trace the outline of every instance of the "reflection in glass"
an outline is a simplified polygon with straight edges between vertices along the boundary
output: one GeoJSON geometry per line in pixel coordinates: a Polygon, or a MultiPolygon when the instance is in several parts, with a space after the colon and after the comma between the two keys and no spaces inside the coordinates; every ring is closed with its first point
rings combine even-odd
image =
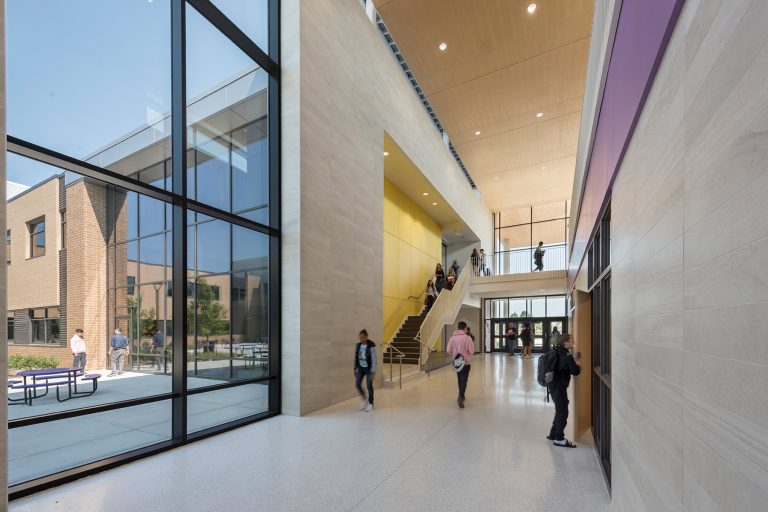
{"type": "Polygon", "coordinates": [[[250,0],[246,1],[238,0],[213,0],[214,4],[227,16],[257,45],[266,53],[268,53],[268,0],[250,0]]]}
{"type": "Polygon", "coordinates": [[[264,412],[268,410],[269,382],[262,383],[243,385],[220,390],[191,395],[188,399],[188,428],[191,433],[264,412]]]}
{"type": "MultiPolygon", "coordinates": [[[[14,485],[101,459],[168,440],[171,436],[171,404],[169,400],[147,404],[16,428],[8,429],[9,456],[8,463],[9,485],[14,485]]],[[[9,418],[15,416],[22,407],[9,407],[9,418]]],[[[100,393],[79,400],[91,403],[100,393]]],[[[128,394],[122,394],[114,399],[125,398],[128,394]]],[[[113,381],[118,394],[120,388],[113,381]]],[[[126,381],[122,385],[126,386],[130,383],[126,381]]]]}
{"type": "Polygon", "coordinates": [[[218,220],[201,223],[197,225],[196,251],[198,274],[203,274],[225,272],[230,271],[230,231],[229,224],[224,221],[218,220]]]}
{"type": "Polygon", "coordinates": [[[145,195],[139,196],[140,220],[140,227],[139,234],[142,236],[162,232],[165,228],[165,206],[163,202],[145,195]]]}

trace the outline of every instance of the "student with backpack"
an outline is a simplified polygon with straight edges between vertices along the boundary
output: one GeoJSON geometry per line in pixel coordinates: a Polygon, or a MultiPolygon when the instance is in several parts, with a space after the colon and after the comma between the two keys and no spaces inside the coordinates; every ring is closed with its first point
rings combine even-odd
{"type": "Polygon", "coordinates": [[[547,439],[551,440],[555,446],[573,448],[577,446],[565,438],[564,431],[566,426],[569,413],[568,409],[569,401],[567,397],[567,390],[572,376],[579,375],[581,371],[581,359],[575,359],[571,353],[574,344],[573,337],[569,334],[565,333],[558,336],[553,349],[540,357],[539,362],[537,379],[540,385],[548,387],[550,395],[555,405],[555,414],[552,426],[547,439]]]}
{"type": "Polygon", "coordinates": [[[376,372],[377,366],[377,361],[374,342],[368,339],[368,333],[366,329],[362,329],[359,334],[359,341],[356,345],[354,363],[355,385],[361,397],[361,410],[368,412],[374,410],[374,397],[373,378],[376,372]],[[362,388],[362,381],[365,376],[366,380],[368,394],[366,395],[362,388]]]}
{"type": "Polygon", "coordinates": [[[467,323],[461,320],[458,324],[458,330],[454,331],[449,341],[446,349],[453,359],[453,366],[454,370],[457,374],[458,386],[458,396],[457,403],[460,408],[464,408],[465,398],[465,394],[471,365],[471,361],[474,350],[474,343],[471,337],[467,333],[467,323]]]}

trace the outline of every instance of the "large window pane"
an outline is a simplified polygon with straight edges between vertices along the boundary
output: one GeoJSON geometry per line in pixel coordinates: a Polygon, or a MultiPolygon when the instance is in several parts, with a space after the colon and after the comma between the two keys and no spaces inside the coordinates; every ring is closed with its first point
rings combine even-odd
{"type": "Polygon", "coordinates": [[[164,159],[161,153],[168,152],[159,141],[170,135],[170,41],[170,2],[166,0],[143,1],[139,0],[87,0],[51,2],[40,0],[8,0],[7,5],[8,133],[76,158],[87,159],[96,165],[123,170],[129,164],[123,160],[151,150],[161,156],[129,171],[133,172],[164,159]]]}
{"type": "Polygon", "coordinates": [[[233,226],[233,251],[232,266],[233,270],[260,269],[267,269],[269,265],[268,257],[269,245],[269,237],[262,233],[238,226],[233,226]]]}
{"type": "MultiPolygon", "coordinates": [[[[228,211],[232,211],[263,224],[268,221],[268,201],[269,197],[267,117],[268,113],[268,74],[255,63],[192,8],[187,13],[187,61],[188,123],[190,128],[189,147],[195,150],[189,182],[188,196],[206,204],[228,211]]],[[[243,11],[245,3],[239,2],[230,6],[243,11]]]]}
{"type": "MultiPolygon", "coordinates": [[[[17,428],[8,429],[9,456],[8,463],[9,484],[14,485],[105,458],[165,441],[171,438],[171,404],[169,400],[153,403],[17,428]]],[[[9,407],[9,419],[13,419],[24,407],[9,407]]]]}
{"type": "Polygon", "coordinates": [[[268,411],[269,382],[243,385],[220,390],[192,395],[188,397],[188,426],[189,432],[196,432],[201,430],[268,411]]]}
{"type": "Polygon", "coordinates": [[[230,294],[231,287],[230,274],[223,275],[208,275],[198,277],[195,283],[195,300],[189,304],[187,315],[194,319],[194,338],[191,350],[190,387],[200,386],[199,379],[211,379],[217,381],[224,381],[232,379],[232,346],[230,322],[231,317],[230,294]]]}

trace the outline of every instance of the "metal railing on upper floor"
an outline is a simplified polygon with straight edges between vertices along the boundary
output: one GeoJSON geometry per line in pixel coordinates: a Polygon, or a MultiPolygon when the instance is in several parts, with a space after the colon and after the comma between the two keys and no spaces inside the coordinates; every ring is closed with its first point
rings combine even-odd
{"type": "Polygon", "coordinates": [[[567,270],[567,243],[560,244],[552,244],[543,246],[542,268],[537,268],[535,256],[536,247],[529,247],[497,252],[492,255],[488,255],[482,258],[472,258],[472,272],[477,276],[485,276],[519,274],[534,272],[540,270],[567,270]]]}

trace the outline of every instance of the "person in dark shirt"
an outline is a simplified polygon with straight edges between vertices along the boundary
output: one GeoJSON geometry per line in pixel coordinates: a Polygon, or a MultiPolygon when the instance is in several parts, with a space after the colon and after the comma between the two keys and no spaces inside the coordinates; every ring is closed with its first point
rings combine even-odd
{"type": "Polygon", "coordinates": [[[516,343],[517,339],[517,330],[513,323],[509,323],[508,329],[505,335],[507,346],[508,356],[513,356],[516,343]]]}
{"type": "Polygon", "coordinates": [[[564,433],[569,413],[568,409],[569,403],[567,391],[572,376],[580,375],[581,369],[581,361],[574,358],[570,351],[574,345],[573,337],[569,334],[563,333],[558,337],[554,350],[556,359],[554,363],[554,374],[553,379],[549,386],[551,396],[555,406],[555,415],[548,439],[552,441],[554,446],[572,448],[577,446],[566,438],[564,433]]]}
{"type": "Polygon", "coordinates": [[[152,353],[159,355],[155,358],[155,362],[158,370],[163,370],[161,363],[162,363],[164,348],[164,335],[160,329],[156,329],[152,337],[152,353]]]}
{"type": "Polygon", "coordinates": [[[111,362],[111,373],[106,376],[110,377],[123,374],[123,371],[125,358],[129,355],[129,345],[128,338],[122,332],[120,328],[116,328],[113,335],[110,340],[109,355],[111,362]]]}
{"type": "Polygon", "coordinates": [[[534,260],[535,266],[534,271],[543,271],[543,258],[545,251],[542,247],[544,242],[540,241],[534,253],[534,260]]]}
{"type": "Polygon", "coordinates": [[[435,271],[435,283],[438,295],[446,285],[446,275],[444,270],[441,264],[437,263],[435,271]]]}

